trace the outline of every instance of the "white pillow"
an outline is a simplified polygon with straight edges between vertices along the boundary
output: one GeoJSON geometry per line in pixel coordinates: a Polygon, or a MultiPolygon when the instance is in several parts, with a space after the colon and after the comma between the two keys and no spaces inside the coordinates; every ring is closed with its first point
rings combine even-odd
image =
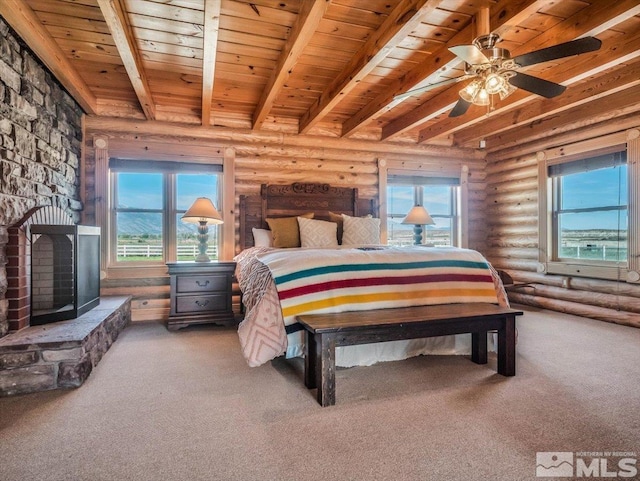
{"type": "Polygon", "coordinates": [[[344,233],[343,231],[342,245],[355,245],[380,244],[380,219],[368,217],[352,217],[342,213],[344,233]]]}
{"type": "Polygon", "coordinates": [[[266,229],[262,229],[252,228],[252,230],[254,241],[254,246],[259,247],[272,247],[273,243],[272,232],[266,229]]]}
{"type": "Polygon", "coordinates": [[[338,247],[337,236],[337,224],[333,222],[297,217],[300,232],[301,246],[304,247],[338,247]]]}

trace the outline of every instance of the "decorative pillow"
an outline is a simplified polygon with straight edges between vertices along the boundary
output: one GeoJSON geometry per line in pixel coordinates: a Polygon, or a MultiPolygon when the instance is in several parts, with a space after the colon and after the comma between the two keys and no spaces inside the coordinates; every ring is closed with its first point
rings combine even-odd
{"type": "Polygon", "coordinates": [[[300,232],[301,246],[304,247],[338,247],[337,236],[337,224],[333,222],[310,219],[302,217],[297,217],[300,232]]]}
{"type": "Polygon", "coordinates": [[[262,229],[252,228],[252,230],[254,241],[254,246],[259,247],[273,247],[273,241],[272,232],[266,229],[262,229]]]}
{"type": "Polygon", "coordinates": [[[342,241],[342,245],[347,245],[380,244],[380,219],[369,217],[352,217],[342,213],[344,231],[342,241]]]}
{"type": "MultiPolygon", "coordinates": [[[[266,221],[272,233],[273,239],[273,247],[283,248],[300,247],[300,238],[297,217],[284,217],[280,218],[267,218],[266,221]]],[[[300,216],[306,218],[313,218],[315,213],[308,213],[300,216]]]]}

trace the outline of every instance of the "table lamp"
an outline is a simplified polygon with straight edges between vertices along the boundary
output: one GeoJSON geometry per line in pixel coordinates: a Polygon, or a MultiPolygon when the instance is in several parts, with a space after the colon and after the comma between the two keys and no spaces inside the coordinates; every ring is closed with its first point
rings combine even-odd
{"type": "Polygon", "coordinates": [[[433,225],[435,223],[424,206],[420,205],[415,205],[401,222],[403,224],[414,224],[414,245],[422,245],[422,234],[424,225],[433,225]]]}
{"type": "Polygon", "coordinates": [[[219,224],[223,223],[222,217],[215,207],[211,200],[205,197],[198,197],[181,218],[183,222],[198,224],[199,255],[195,258],[195,262],[211,262],[207,254],[208,228],[209,225],[219,224]]]}

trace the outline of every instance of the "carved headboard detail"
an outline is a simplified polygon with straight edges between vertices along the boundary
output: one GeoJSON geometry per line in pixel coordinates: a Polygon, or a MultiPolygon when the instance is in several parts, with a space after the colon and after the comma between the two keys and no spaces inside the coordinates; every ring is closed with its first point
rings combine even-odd
{"type": "Polygon", "coordinates": [[[377,210],[373,199],[358,199],[358,188],[334,187],[328,184],[310,183],[295,183],[291,184],[262,184],[260,195],[240,195],[240,251],[254,245],[252,228],[268,228],[265,218],[295,216],[310,212],[314,212],[317,219],[329,220],[329,212],[354,216],[361,216],[369,214],[377,216],[377,210]]]}

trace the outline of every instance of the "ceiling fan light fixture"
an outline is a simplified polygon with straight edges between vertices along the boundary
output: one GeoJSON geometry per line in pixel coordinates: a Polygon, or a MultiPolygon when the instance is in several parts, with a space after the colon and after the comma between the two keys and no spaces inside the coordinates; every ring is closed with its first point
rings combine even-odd
{"type": "Polygon", "coordinates": [[[490,96],[485,87],[485,83],[484,79],[480,78],[475,80],[459,91],[460,97],[467,102],[472,103],[476,105],[483,106],[489,105],[490,101],[490,96]]]}
{"type": "Polygon", "coordinates": [[[505,81],[505,85],[503,89],[498,92],[500,99],[503,100],[516,91],[517,89],[516,87],[512,85],[505,81]]]}
{"type": "Polygon", "coordinates": [[[460,97],[464,100],[470,103],[474,103],[475,98],[477,97],[479,93],[483,88],[483,81],[480,79],[475,79],[462,89],[459,92],[460,97]]]}
{"type": "Polygon", "coordinates": [[[491,73],[487,75],[485,82],[485,88],[488,93],[492,95],[497,94],[505,90],[506,90],[507,82],[504,77],[497,73],[491,73]]]}
{"type": "Polygon", "coordinates": [[[486,89],[485,88],[481,88],[475,98],[473,102],[476,105],[482,106],[486,106],[490,104],[490,96],[486,89]]]}

